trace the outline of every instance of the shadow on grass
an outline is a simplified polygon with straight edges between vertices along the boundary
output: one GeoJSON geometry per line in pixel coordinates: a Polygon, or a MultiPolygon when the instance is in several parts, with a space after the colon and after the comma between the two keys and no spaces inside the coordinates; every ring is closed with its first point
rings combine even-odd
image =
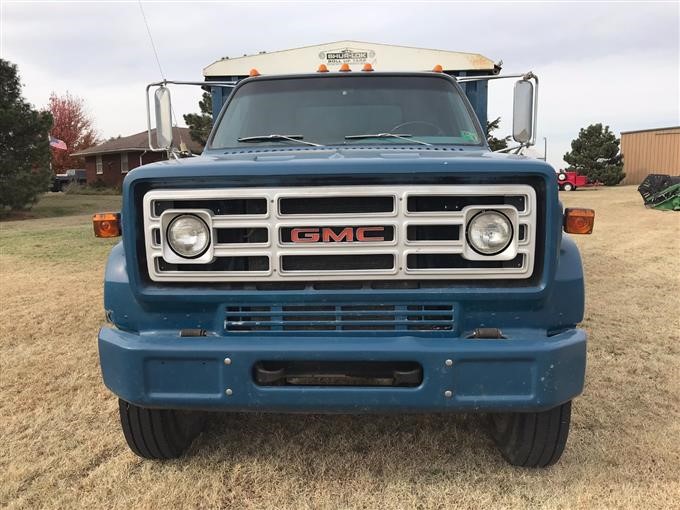
{"type": "Polygon", "coordinates": [[[418,473],[417,478],[422,479],[424,474],[436,477],[456,471],[463,466],[484,468],[503,462],[488,435],[485,416],[474,414],[365,414],[359,415],[325,414],[210,413],[207,430],[194,444],[186,460],[203,459],[213,462],[272,464],[281,469],[302,475],[322,472],[327,476],[344,476],[356,470],[379,476],[418,473]]]}

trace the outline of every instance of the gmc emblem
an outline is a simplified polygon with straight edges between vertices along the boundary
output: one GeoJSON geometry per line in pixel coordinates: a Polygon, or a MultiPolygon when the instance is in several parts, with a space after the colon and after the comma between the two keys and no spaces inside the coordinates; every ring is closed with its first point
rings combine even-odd
{"type": "Polygon", "coordinates": [[[385,241],[384,235],[385,227],[379,226],[374,226],[370,227],[344,227],[346,228],[318,227],[294,228],[291,231],[291,242],[295,243],[340,242],[380,242],[385,241]]]}

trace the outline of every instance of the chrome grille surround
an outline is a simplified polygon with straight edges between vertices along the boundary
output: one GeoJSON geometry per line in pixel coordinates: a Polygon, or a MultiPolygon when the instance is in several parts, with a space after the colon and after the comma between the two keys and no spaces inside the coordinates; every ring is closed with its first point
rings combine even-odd
{"type": "Polygon", "coordinates": [[[143,202],[146,260],[150,280],[161,282],[231,282],[428,279],[447,280],[474,279],[525,279],[531,276],[535,262],[537,211],[536,192],[531,186],[520,184],[495,185],[439,185],[355,186],[274,188],[228,188],[177,190],[152,190],[145,195],[143,202]],[[163,214],[175,214],[200,210],[205,211],[207,207],[179,207],[176,202],[189,201],[193,203],[220,200],[265,198],[267,210],[259,214],[211,214],[211,230],[234,228],[249,229],[264,228],[268,233],[268,241],[253,243],[217,243],[213,245],[214,261],[223,258],[266,257],[269,267],[252,270],[206,270],[189,260],[180,268],[162,269],[163,248],[158,242],[163,214]],[[514,231],[513,247],[520,263],[514,266],[505,266],[500,262],[508,260],[508,253],[474,259],[466,257],[465,222],[472,210],[503,209],[511,213],[514,231]],[[393,204],[392,210],[387,212],[310,214],[282,214],[279,207],[280,201],[287,198],[372,197],[391,197],[393,204]],[[367,225],[390,226],[394,228],[394,239],[387,241],[308,243],[281,242],[280,230],[287,227],[346,227],[367,225]],[[392,257],[393,263],[390,268],[364,269],[285,270],[283,262],[292,256],[323,256],[327,255],[345,256],[360,255],[383,255],[392,257]],[[409,197],[499,197],[498,205],[468,205],[459,210],[408,211],[409,197]],[[408,240],[407,233],[409,226],[457,225],[460,234],[456,240],[408,240]],[[477,262],[464,267],[417,268],[408,266],[409,255],[438,255],[448,255],[477,262]],[[522,211],[502,201],[506,196],[522,196],[525,203],[522,211]],[[156,215],[155,202],[174,201],[172,209],[156,215]],[[526,233],[523,239],[518,238],[520,225],[526,233]],[[481,267],[487,262],[491,267],[481,267]]]}

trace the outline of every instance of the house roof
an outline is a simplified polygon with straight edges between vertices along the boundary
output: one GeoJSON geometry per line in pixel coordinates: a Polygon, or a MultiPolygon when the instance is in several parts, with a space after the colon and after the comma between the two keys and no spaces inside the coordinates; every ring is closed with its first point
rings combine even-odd
{"type": "MultiPolygon", "coordinates": [[[[147,131],[143,131],[129,136],[112,139],[98,145],[73,153],[72,156],[88,156],[102,154],[135,151],[145,151],[149,150],[148,137],[147,131]]],[[[200,154],[203,149],[201,145],[191,139],[189,132],[189,128],[179,127],[173,128],[174,144],[179,144],[180,140],[195,154],[200,154]]],[[[151,129],[151,136],[153,140],[155,137],[155,129],[151,129]]]]}
{"type": "Polygon", "coordinates": [[[486,71],[490,74],[496,72],[497,68],[492,60],[479,54],[374,43],[351,40],[343,40],[316,45],[271,52],[262,52],[258,54],[232,58],[224,58],[213,63],[204,68],[203,73],[205,77],[227,77],[248,76],[250,68],[257,68],[262,74],[289,74],[314,72],[319,64],[325,64],[332,71],[338,69],[342,63],[348,63],[353,70],[360,70],[365,63],[371,63],[377,71],[430,71],[437,64],[441,65],[446,72],[463,71],[486,71]]]}

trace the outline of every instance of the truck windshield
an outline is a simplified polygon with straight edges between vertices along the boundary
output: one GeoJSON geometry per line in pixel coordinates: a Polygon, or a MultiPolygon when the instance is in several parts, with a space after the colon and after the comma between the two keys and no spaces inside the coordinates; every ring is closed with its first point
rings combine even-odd
{"type": "Polygon", "coordinates": [[[257,145],[300,145],[300,141],[323,145],[417,144],[422,145],[481,145],[482,137],[460,92],[450,81],[436,76],[335,76],[270,79],[248,82],[236,90],[217,126],[211,144],[212,150],[257,145]]]}

